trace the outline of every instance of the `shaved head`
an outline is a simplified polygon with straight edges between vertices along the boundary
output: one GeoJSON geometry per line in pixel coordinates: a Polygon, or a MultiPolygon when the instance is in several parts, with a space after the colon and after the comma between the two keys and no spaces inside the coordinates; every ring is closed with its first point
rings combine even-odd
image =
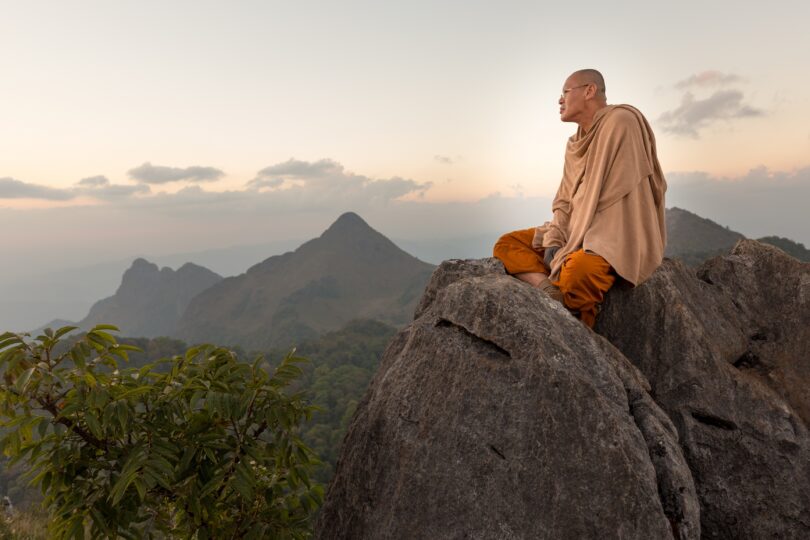
{"type": "Polygon", "coordinates": [[[597,88],[598,93],[604,96],[606,92],[606,88],[604,79],[602,75],[598,70],[592,69],[583,69],[575,72],[569,77],[574,78],[581,84],[594,84],[597,88]]]}

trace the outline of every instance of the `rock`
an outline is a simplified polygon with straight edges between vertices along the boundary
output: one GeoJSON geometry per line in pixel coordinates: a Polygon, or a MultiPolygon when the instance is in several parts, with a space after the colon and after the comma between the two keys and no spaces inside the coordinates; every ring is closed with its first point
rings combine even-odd
{"type": "Polygon", "coordinates": [[[738,243],[729,255],[709,260],[696,272],[699,278],[721,290],[732,302],[745,321],[743,328],[747,339],[745,352],[734,361],[735,366],[767,385],[783,397],[803,420],[806,427],[810,425],[810,264],[801,262],[776,248],[753,240],[745,240],[738,243]]]}
{"type": "Polygon", "coordinates": [[[776,249],[744,239],[729,254],[706,262],[695,274],[681,263],[667,259],[648,281],[634,289],[616,288],[609,293],[595,330],[610,340],[649,379],[655,401],[675,424],[700,500],[702,535],[714,538],[810,538],[810,436],[807,428],[810,380],[810,265],[797,262],[776,249]]]}
{"type": "Polygon", "coordinates": [[[504,273],[502,266],[492,260],[445,262],[436,270],[418,307],[415,320],[391,341],[378,370],[348,429],[337,469],[316,525],[317,539],[439,538],[680,538],[700,538],[699,509],[693,481],[672,423],[650,397],[648,381],[612,345],[574,319],[560,304],[504,273]]]}

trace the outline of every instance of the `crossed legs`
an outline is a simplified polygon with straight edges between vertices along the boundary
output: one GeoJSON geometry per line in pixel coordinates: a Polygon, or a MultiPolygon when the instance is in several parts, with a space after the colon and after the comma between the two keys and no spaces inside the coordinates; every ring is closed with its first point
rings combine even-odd
{"type": "MultiPolygon", "coordinates": [[[[603,301],[604,295],[615,282],[616,277],[607,261],[598,255],[579,250],[566,257],[560,272],[559,280],[552,283],[561,291],[563,304],[576,315],[589,327],[593,327],[599,304],[603,301]]],[[[543,261],[543,250],[536,250],[531,246],[535,228],[512,231],[502,236],[496,243],[492,255],[502,261],[508,273],[536,287],[545,288],[549,272],[543,261]]]]}

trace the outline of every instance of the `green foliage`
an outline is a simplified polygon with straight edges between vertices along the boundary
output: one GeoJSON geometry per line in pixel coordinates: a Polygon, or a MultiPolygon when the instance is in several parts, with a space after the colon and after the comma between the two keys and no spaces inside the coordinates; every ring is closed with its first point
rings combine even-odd
{"type": "Polygon", "coordinates": [[[208,345],[191,348],[183,356],[126,370],[117,365],[137,348],[121,344],[108,332],[116,328],[100,324],[67,347],[56,347],[71,327],[46,332],[29,342],[24,334],[0,334],[0,367],[5,382],[0,386],[0,419],[6,430],[0,441],[4,453],[16,461],[27,461],[35,484],[41,486],[51,518],[49,535],[55,538],[111,537],[136,538],[168,535],[198,538],[307,538],[311,516],[321,501],[322,487],[309,479],[318,460],[298,436],[298,427],[314,411],[301,394],[288,395],[289,385],[301,375],[300,358],[288,354],[270,374],[259,357],[251,364],[240,362],[233,351],[208,345]]]}
{"type": "Polygon", "coordinates": [[[311,360],[300,383],[307,392],[317,409],[302,434],[305,443],[319,455],[324,463],[315,473],[316,480],[326,483],[331,480],[346,429],[374,374],[387,344],[395,333],[396,329],[381,322],[370,320],[356,320],[339,331],[327,333],[318,339],[302,343],[299,351],[311,360]]]}

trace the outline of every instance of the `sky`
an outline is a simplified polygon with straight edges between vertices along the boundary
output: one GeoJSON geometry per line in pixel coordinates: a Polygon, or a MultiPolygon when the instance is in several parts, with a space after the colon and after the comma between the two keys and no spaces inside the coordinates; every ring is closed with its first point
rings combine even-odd
{"type": "Polygon", "coordinates": [[[0,283],[33,273],[147,253],[156,255],[317,236],[344,211],[355,211],[386,236],[412,240],[492,235],[545,222],[561,175],[565,142],[577,126],[559,121],[557,100],[566,76],[580,68],[598,68],[605,76],[609,103],[631,103],[645,113],[656,133],[659,157],[668,182],[667,205],[685,208],[752,237],[776,234],[810,245],[810,220],[804,210],[810,195],[810,41],[806,31],[810,2],[777,0],[750,6],[723,0],[671,3],[582,1],[577,3],[446,1],[333,2],[325,1],[1,1],[0,74],[0,243],[4,252],[0,283]]]}

